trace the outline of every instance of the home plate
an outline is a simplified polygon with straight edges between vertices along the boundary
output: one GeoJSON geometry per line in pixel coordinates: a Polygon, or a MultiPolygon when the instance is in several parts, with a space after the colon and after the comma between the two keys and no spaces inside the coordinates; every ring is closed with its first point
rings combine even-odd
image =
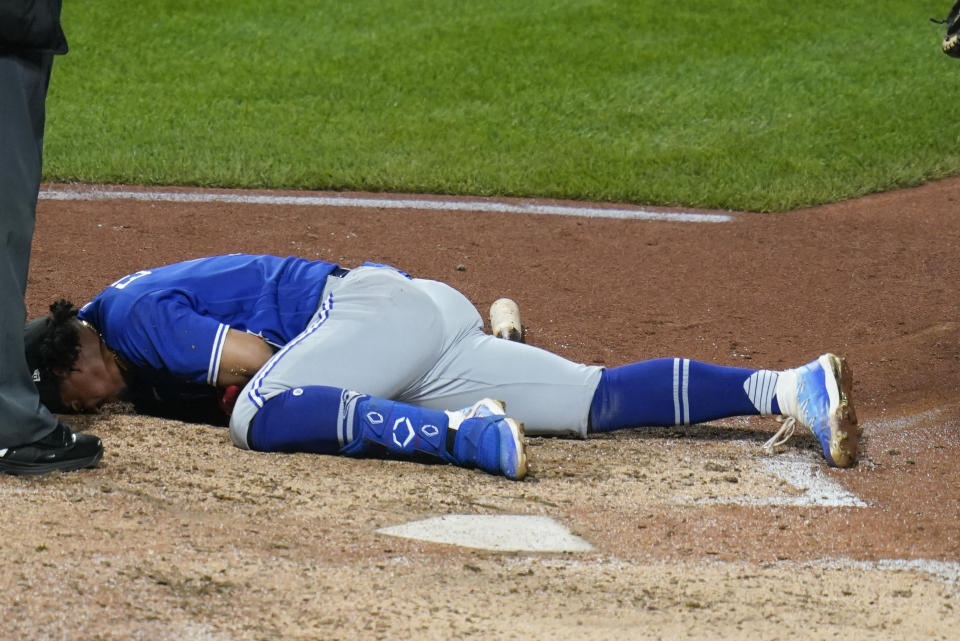
{"type": "Polygon", "coordinates": [[[549,517],[530,515],[444,515],[379,529],[379,533],[393,536],[481,549],[501,551],[548,552],[586,552],[593,549],[589,543],[569,531],[566,527],[549,517]]]}

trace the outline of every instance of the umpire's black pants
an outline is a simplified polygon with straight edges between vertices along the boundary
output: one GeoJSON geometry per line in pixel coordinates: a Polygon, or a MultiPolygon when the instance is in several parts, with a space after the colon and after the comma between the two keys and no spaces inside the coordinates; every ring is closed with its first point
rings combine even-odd
{"type": "Polygon", "coordinates": [[[25,359],[23,334],[26,312],[24,300],[42,164],[42,147],[45,118],[45,101],[53,58],[51,53],[6,53],[0,50],[0,449],[34,442],[49,434],[57,424],[57,419],[41,404],[25,359]]]}

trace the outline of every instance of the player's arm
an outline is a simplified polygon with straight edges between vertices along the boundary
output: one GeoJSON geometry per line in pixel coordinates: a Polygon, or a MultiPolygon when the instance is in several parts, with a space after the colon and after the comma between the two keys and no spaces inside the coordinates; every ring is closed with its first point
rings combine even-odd
{"type": "Polygon", "coordinates": [[[274,354],[273,348],[260,337],[250,333],[229,329],[225,338],[216,382],[216,386],[222,389],[234,385],[243,386],[274,354]]]}
{"type": "MultiPolygon", "coordinates": [[[[215,318],[197,311],[191,298],[176,290],[160,289],[136,296],[132,305],[102,304],[98,308],[102,313],[95,319],[106,341],[132,368],[146,372],[145,377],[172,378],[179,383],[202,384],[224,388],[234,385],[243,386],[273,354],[273,349],[258,336],[232,328],[215,318]]],[[[139,275],[133,275],[120,283],[124,286],[139,275]]],[[[117,284],[107,290],[124,291],[117,284]]]]}

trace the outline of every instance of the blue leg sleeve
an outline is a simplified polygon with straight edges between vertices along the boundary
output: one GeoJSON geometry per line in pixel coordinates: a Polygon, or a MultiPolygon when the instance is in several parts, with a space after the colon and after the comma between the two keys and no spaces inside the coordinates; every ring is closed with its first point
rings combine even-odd
{"type": "Polygon", "coordinates": [[[491,474],[502,474],[514,479],[522,478],[526,471],[526,461],[522,441],[522,431],[516,436],[508,421],[497,415],[467,418],[452,427],[447,412],[419,407],[372,397],[359,397],[354,411],[356,431],[362,435],[341,451],[346,454],[360,453],[367,443],[378,443],[390,452],[407,458],[418,452],[466,468],[479,468],[491,474]]]}
{"type": "Polygon", "coordinates": [[[734,416],[779,413],[774,394],[777,372],[719,366],[685,359],[665,358],[636,363],[603,371],[590,410],[590,430],[597,432],[631,427],[684,425],[734,416]]]}
{"type": "MultiPolygon", "coordinates": [[[[416,452],[430,455],[448,462],[457,463],[452,454],[452,443],[448,446],[447,441],[449,418],[445,412],[372,397],[358,397],[353,413],[355,430],[359,438],[344,450],[345,454],[361,453],[354,448],[362,448],[364,443],[373,442],[385,447],[389,452],[409,457],[416,452]]],[[[456,432],[449,432],[453,437],[456,432]]]]}
{"type": "Polygon", "coordinates": [[[522,444],[514,441],[508,424],[499,416],[472,417],[451,428],[449,415],[445,412],[367,396],[336,388],[321,386],[307,386],[288,390],[267,400],[251,422],[248,437],[250,448],[259,451],[284,452],[301,452],[362,456],[375,444],[404,459],[419,454],[467,468],[478,467],[493,474],[504,474],[513,478],[522,477],[526,470],[522,444]]]}
{"type": "Polygon", "coordinates": [[[248,439],[251,450],[277,452],[308,452],[326,454],[336,454],[346,443],[345,417],[341,417],[341,408],[345,405],[350,393],[334,387],[314,386],[290,390],[269,399],[257,413],[250,425],[248,439]]]}
{"type": "MultiPolygon", "coordinates": [[[[392,453],[407,456],[420,452],[454,463],[453,442],[447,443],[449,416],[444,412],[366,396],[337,388],[322,386],[307,386],[286,391],[267,400],[251,422],[248,438],[251,448],[258,451],[305,452],[328,454],[363,455],[369,443],[377,443],[392,453]]],[[[457,432],[451,430],[450,434],[453,438],[457,432]]]]}

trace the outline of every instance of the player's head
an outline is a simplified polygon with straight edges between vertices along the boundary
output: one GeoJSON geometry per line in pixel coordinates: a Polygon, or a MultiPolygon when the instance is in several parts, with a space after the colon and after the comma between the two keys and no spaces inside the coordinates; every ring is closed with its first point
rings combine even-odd
{"type": "Polygon", "coordinates": [[[82,412],[95,410],[105,403],[120,399],[126,387],[120,368],[94,328],[76,317],[77,309],[68,301],[61,299],[50,305],[50,316],[33,320],[26,324],[24,338],[27,362],[40,395],[41,402],[53,412],[82,412]]]}

